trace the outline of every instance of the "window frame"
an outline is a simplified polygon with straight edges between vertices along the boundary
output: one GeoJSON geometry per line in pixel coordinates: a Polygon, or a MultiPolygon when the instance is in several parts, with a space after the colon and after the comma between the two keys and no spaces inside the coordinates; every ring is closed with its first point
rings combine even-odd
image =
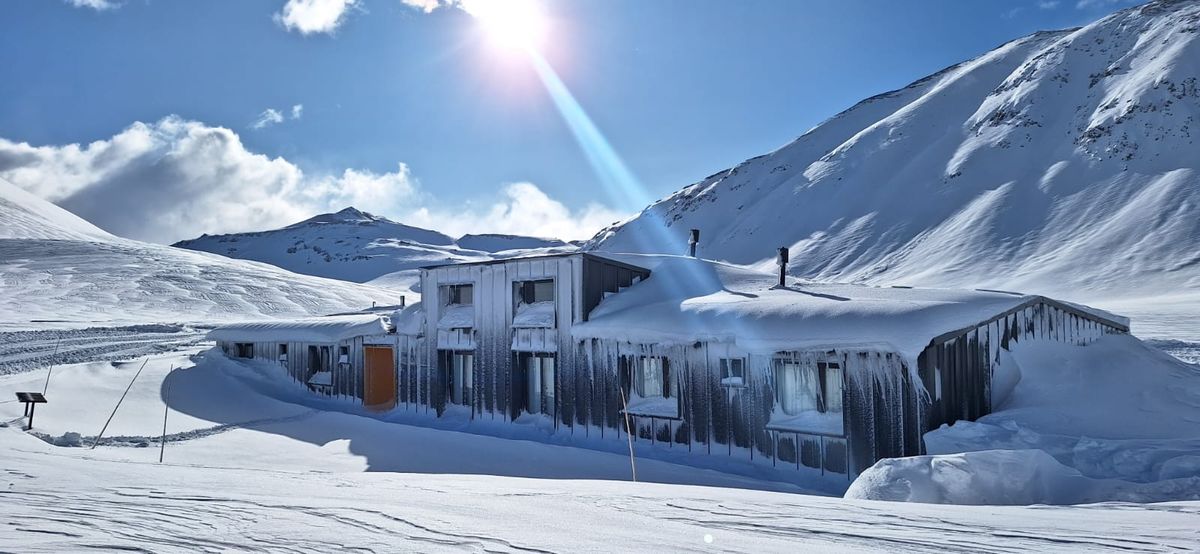
{"type": "Polygon", "coordinates": [[[474,305],[474,283],[455,283],[443,285],[446,289],[446,306],[469,306],[474,305]],[[463,301],[463,290],[469,290],[469,297],[467,302],[463,301]]]}
{"type": "MultiPolygon", "coordinates": [[[[788,416],[797,416],[808,410],[804,409],[789,412],[785,406],[791,404],[784,399],[788,388],[782,382],[781,372],[790,370],[794,368],[797,372],[813,372],[812,378],[815,382],[814,386],[815,396],[812,400],[815,407],[815,412],[823,414],[830,413],[842,413],[844,409],[844,383],[845,373],[844,366],[840,360],[825,360],[817,361],[807,364],[800,361],[786,358],[775,358],[775,406],[784,414],[788,416]],[[831,410],[830,399],[834,397],[835,390],[830,390],[836,385],[836,410],[831,410]],[[836,369],[840,379],[829,379],[830,369],[836,369]]],[[[798,374],[795,379],[801,380],[798,374]]]]}
{"type": "Polygon", "coordinates": [[[748,386],[746,376],[746,368],[748,360],[744,357],[721,357],[718,362],[721,373],[720,382],[722,387],[729,388],[744,388],[748,386]],[[738,370],[738,375],[733,375],[734,362],[737,362],[738,370]],[[741,380],[738,384],[730,380],[735,377],[741,380]]]}

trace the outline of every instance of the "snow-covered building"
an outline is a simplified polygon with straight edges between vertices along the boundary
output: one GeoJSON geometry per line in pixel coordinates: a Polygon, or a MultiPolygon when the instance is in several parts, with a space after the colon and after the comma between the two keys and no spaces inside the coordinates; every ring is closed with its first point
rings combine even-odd
{"type": "MultiPolygon", "coordinates": [[[[350,325],[311,338],[298,326],[267,324],[218,329],[214,335],[230,353],[271,359],[286,342],[289,352],[316,347],[347,348],[347,372],[333,374],[333,388],[360,399],[380,381],[364,350],[389,346],[394,374],[392,402],[365,401],[398,409],[489,420],[543,419],[559,433],[644,442],[706,455],[734,456],[771,465],[854,476],[881,458],[922,454],[924,431],[961,419],[975,419],[990,412],[993,383],[1005,386],[999,359],[1012,342],[1036,338],[1083,344],[1106,333],[1128,333],[1128,320],[1102,311],[1041,297],[994,291],[781,282],[773,272],[680,256],[574,253],[425,267],[420,278],[424,300],[394,314],[385,330],[379,319],[366,330],[350,325]]],[[[297,365],[289,359],[289,375],[311,381],[315,364],[297,365]]]]}
{"type": "Polygon", "coordinates": [[[290,378],[306,385],[315,392],[329,396],[356,399],[365,405],[387,410],[395,406],[396,351],[405,343],[396,335],[387,317],[369,313],[289,320],[237,323],[227,324],[210,331],[208,335],[229,357],[265,360],[280,364],[290,378]]]}

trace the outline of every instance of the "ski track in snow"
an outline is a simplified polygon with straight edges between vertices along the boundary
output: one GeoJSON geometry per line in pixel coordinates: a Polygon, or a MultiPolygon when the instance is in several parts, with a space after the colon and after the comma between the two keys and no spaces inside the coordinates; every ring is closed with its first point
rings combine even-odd
{"type": "Polygon", "coordinates": [[[0,332],[0,375],[18,373],[48,366],[96,361],[123,360],[156,353],[168,352],[198,344],[204,340],[204,332],[186,326],[149,324],[118,327],[98,327],[83,329],[58,329],[31,331],[0,332]]]}
{"type": "MultiPolygon", "coordinates": [[[[715,537],[714,550],[795,551],[807,546],[823,551],[1020,552],[1038,551],[1141,552],[1190,551],[1197,547],[1200,505],[1183,503],[1145,506],[1119,504],[1072,507],[987,508],[857,502],[783,494],[686,487],[641,486],[625,483],[537,481],[485,477],[458,484],[453,476],[418,477],[401,473],[366,483],[357,476],[228,471],[148,465],[121,469],[146,476],[143,484],[112,484],[108,478],[89,485],[46,483],[41,470],[7,471],[8,490],[0,490],[0,511],[8,512],[0,540],[36,551],[91,549],[150,551],[256,551],[305,552],[343,550],[362,552],[420,551],[553,552],[566,550],[677,551],[701,549],[704,534],[715,537]],[[208,487],[152,484],[160,473],[210,471],[204,478],[239,484],[253,478],[253,486],[226,487],[220,494],[208,487]],[[577,521],[594,521],[597,532],[583,532],[577,521]],[[557,515],[562,525],[533,525],[557,515]],[[288,494],[288,488],[301,486],[297,481],[308,494],[288,494]],[[624,535],[611,535],[612,527],[624,528],[624,535]],[[1105,527],[1096,522],[1123,522],[1105,527]]],[[[100,468],[107,478],[114,468],[100,468]]]]}

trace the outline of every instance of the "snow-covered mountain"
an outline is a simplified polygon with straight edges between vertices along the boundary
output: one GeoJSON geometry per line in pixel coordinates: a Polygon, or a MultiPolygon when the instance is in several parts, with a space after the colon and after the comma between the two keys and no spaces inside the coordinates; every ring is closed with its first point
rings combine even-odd
{"type": "Polygon", "coordinates": [[[633,218],[602,231],[584,247],[612,251],[685,251],[688,229],[701,228],[701,256],[749,264],[773,264],[777,246],[791,247],[790,273],[807,278],[899,284],[1004,288],[1084,298],[1154,296],[1198,290],[1200,281],[1200,1],[1159,1],[1122,11],[1078,29],[1036,33],[915,82],[905,88],[868,99],[822,123],[788,145],[715,174],[660,201],[633,218]]]}
{"type": "Polygon", "coordinates": [[[102,325],[116,323],[173,322],[201,322],[248,318],[317,315],[400,301],[396,291],[290,273],[265,264],[232,260],[223,257],[119,238],[107,233],[68,212],[6,182],[0,181],[0,282],[0,327],[14,328],[53,325],[102,325]]]}
{"type": "MultiPolygon", "coordinates": [[[[421,266],[464,261],[477,261],[538,251],[573,250],[576,246],[560,240],[497,234],[466,235],[456,240],[439,232],[406,225],[349,207],[335,213],[323,214],[276,230],[220,235],[208,235],[175,243],[176,247],[214,253],[229,257],[263,262],[298,273],[357,282],[368,282],[400,272],[400,276],[408,275],[421,266]]],[[[395,278],[388,278],[380,283],[393,283],[395,278]]]]}

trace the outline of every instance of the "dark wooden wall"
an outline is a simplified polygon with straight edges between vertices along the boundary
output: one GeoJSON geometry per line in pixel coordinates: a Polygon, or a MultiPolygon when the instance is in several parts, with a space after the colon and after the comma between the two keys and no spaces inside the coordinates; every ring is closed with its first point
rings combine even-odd
{"type": "Polygon", "coordinates": [[[1049,299],[1038,297],[980,324],[936,337],[918,358],[919,375],[927,395],[922,397],[922,410],[925,414],[925,431],[960,420],[975,420],[992,412],[991,386],[993,373],[1001,350],[1008,350],[1013,343],[1029,339],[1050,340],[1079,345],[1084,345],[1106,334],[1122,334],[1130,332],[1125,325],[1049,299]],[[941,381],[940,399],[937,392],[938,373],[941,381]]]}

